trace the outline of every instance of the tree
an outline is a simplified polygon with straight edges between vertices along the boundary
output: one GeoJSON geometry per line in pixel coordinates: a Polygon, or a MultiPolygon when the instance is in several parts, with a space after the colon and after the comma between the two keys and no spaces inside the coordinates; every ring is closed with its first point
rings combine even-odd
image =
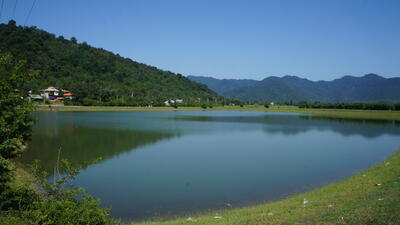
{"type": "Polygon", "coordinates": [[[7,159],[16,157],[24,148],[26,142],[30,137],[31,133],[30,131],[34,121],[33,117],[31,116],[32,106],[28,100],[26,93],[27,93],[24,86],[25,82],[33,77],[34,72],[28,69],[25,61],[15,61],[11,55],[0,55],[0,156],[7,159]]]}
{"type": "Polygon", "coordinates": [[[72,43],[76,44],[77,42],[77,38],[75,37],[71,37],[71,39],[70,39],[72,43]]]}
{"type": "Polygon", "coordinates": [[[8,25],[12,26],[16,26],[16,21],[14,20],[9,20],[8,25]]]}

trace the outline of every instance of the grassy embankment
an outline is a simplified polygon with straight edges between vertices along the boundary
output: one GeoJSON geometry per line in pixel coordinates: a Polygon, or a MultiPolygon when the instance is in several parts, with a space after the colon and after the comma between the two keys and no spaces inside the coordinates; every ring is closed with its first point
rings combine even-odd
{"type": "Polygon", "coordinates": [[[212,212],[197,217],[189,218],[183,218],[167,221],[145,222],[139,223],[139,225],[149,225],[158,224],[165,225],[188,224],[208,225],[237,224],[255,225],[266,224],[370,224],[378,225],[383,224],[387,225],[392,224],[399,224],[400,218],[400,150],[385,161],[361,173],[344,180],[340,182],[283,200],[275,202],[263,204],[258,206],[212,212]]]}
{"type": "Polygon", "coordinates": [[[383,120],[400,120],[400,111],[380,110],[355,110],[333,109],[311,109],[301,108],[294,106],[273,106],[269,108],[266,108],[262,106],[246,106],[242,107],[236,106],[218,106],[211,108],[203,109],[200,107],[180,107],[176,108],[168,107],[116,107],[98,106],[100,107],[92,106],[51,106],[53,107],[45,106],[38,106],[37,111],[109,111],[167,111],[174,110],[178,111],[203,110],[216,110],[239,111],[251,111],[274,112],[283,112],[300,113],[311,114],[329,117],[344,118],[374,119],[383,120]]]}

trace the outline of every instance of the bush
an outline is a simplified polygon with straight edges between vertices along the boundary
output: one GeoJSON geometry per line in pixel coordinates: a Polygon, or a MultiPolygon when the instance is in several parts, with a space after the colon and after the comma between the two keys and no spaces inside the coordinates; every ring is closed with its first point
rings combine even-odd
{"type": "Polygon", "coordinates": [[[201,107],[202,109],[206,109],[207,107],[207,105],[206,104],[202,104],[201,107]]]}
{"type": "Polygon", "coordinates": [[[16,185],[12,183],[15,178],[15,168],[9,160],[7,160],[0,156],[0,210],[4,211],[5,210],[18,210],[25,209],[29,208],[32,202],[38,199],[38,196],[31,188],[24,184],[16,185]]]}
{"type": "Polygon", "coordinates": [[[0,156],[0,194],[3,193],[6,184],[12,180],[13,174],[14,169],[9,161],[0,156]]]}
{"type": "Polygon", "coordinates": [[[265,108],[269,108],[269,104],[265,104],[264,106],[265,108]]]}
{"type": "Polygon", "coordinates": [[[27,93],[24,87],[25,82],[33,76],[33,72],[28,69],[25,61],[16,61],[9,55],[0,55],[0,156],[6,159],[13,158],[20,154],[24,147],[25,142],[30,138],[31,133],[30,131],[34,121],[30,113],[32,112],[32,107],[25,93],[27,93]]]}
{"type": "Polygon", "coordinates": [[[64,175],[54,174],[54,176],[59,177],[55,182],[49,184],[47,177],[48,177],[47,173],[42,171],[37,161],[32,165],[31,169],[37,181],[40,185],[40,189],[44,195],[42,198],[32,201],[29,208],[23,212],[23,217],[33,224],[54,224],[56,225],[71,224],[83,225],[88,224],[100,225],[117,224],[114,220],[110,218],[110,208],[100,208],[100,201],[97,199],[91,196],[82,188],[75,188],[69,183],[78,175],[81,168],[74,168],[67,160],[61,160],[60,170],[65,171],[64,175]]]}

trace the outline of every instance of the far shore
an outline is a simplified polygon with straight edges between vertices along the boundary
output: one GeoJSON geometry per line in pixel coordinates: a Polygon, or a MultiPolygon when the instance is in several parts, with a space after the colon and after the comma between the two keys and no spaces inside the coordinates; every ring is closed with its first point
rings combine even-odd
{"type": "Polygon", "coordinates": [[[146,107],[112,106],[75,106],[53,105],[36,105],[36,111],[69,111],[73,112],[94,111],[205,111],[209,110],[220,111],[249,111],[272,112],[278,112],[299,113],[317,115],[326,117],[345,118],[363,119],[386,120],[393,120],[400,121],[400,111],[382,110],[359,110],[337,109],[314,109],[300,108],[296,106],[271,106],[268,108],[258,105],[246,105],[242,107],[238,106],[216,106],[204,109],[200,107],[180,107],[176,108],[170,107],[146,107]]]}

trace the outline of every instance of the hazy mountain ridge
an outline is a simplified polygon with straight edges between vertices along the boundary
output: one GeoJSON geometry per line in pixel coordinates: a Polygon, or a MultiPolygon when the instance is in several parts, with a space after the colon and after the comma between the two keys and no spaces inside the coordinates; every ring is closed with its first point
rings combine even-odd
{"type": "Polygon", "coordinates": [[[213,90],[218,93],[223,93],[234,90],[234,89],[247,86],[253,85],[257,83],[258,82],[257,80],[247,79],[217,79],[212,77],[200,76],[195,76],[189,75],[188,78],[199,83],[205,84],[212,90],[213,90]]]}
{"type": "Polygon", "coordinates": [[[347,76],[330,81],[313,81],[295,76],[285,76],[281,77],[271,76],[259,81],[251,80],[255,82],[249,84],[238,80],[225,80],[225,86],[222,88],[218,86],[220,80],[213,78],[209,78],[205,79],[193,76],[189,76],[188,78],[206,85],[211,89],[225,97],[234,98],[242,100],[255,101],[275,101],[279,102],[286,101],[292,101],[297,102],[302,101],[339,102],[382,102],[393,103],[400,102],[400,78],[385,78],[375,74],[368,74],[361,77],[347,76]],[[233,84],[229,87],[225,87],[229,84],[233,84]],[[212,83],[208,82],[212,79],[212,83]]]}

